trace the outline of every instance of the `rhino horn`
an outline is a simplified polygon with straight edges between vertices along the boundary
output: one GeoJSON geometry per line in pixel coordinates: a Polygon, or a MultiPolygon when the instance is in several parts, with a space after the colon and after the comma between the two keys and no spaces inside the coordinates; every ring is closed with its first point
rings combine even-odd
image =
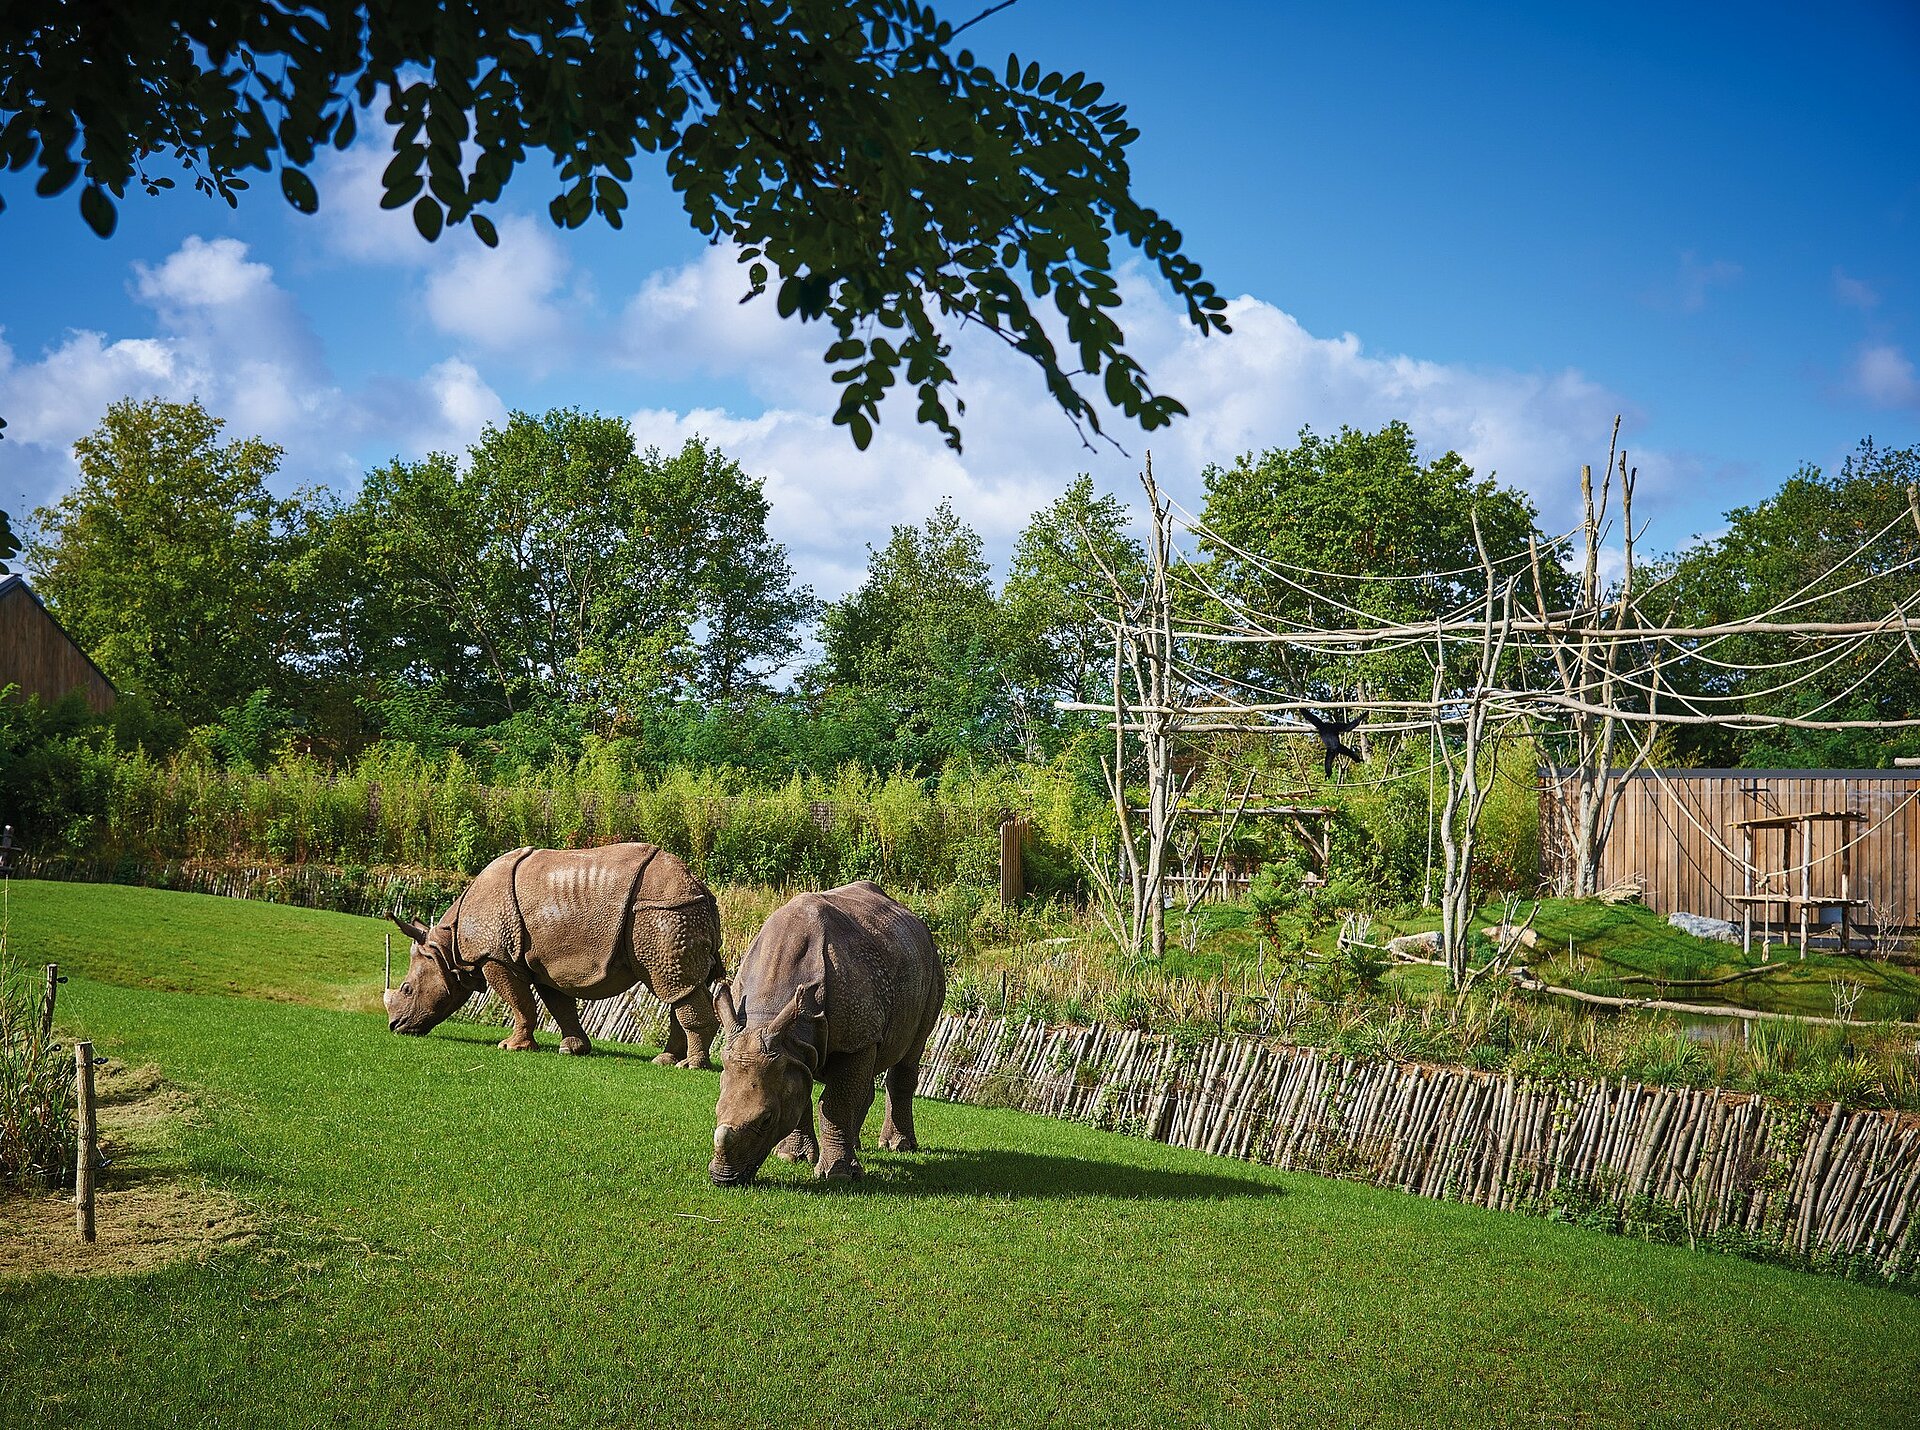
{"type": "Polygon", "coordinates": [[[714,1004],[716,1012],[728,1036],[735,1037],[742,1031],[743,1023],[736,1006],[729,983],[723,979],[714,984],[714,1004]]]}

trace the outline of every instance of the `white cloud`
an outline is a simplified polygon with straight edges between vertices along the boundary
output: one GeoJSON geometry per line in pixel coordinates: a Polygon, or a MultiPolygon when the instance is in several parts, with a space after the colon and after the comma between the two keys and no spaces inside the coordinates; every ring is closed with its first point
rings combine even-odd
{"type": "Polygon", "coordinates": [[[629,367],[649,376],[678,377],[691,373],[737,378],[760,397],[831,410],[830,382],[820,356],[834,339],[826,324],[779,319],[772,292],[743,303],[749,288],[748,274],[732,246],[714,246],[688,264],[650,274],[624,308],[615,336],[614,351],[629,367]]]}
{"type": "Polygon", "coordinates": [[[450,247],[450,256],[425,279],[424,302],[428,316],[440,331],[482,347],[528,355],[544,352],[565,336],[568,325],[564,290],[570,267],[551,226],[518,216],[500,222],[498,247],[489,249],[463,229],[439,240],[450,247]]]}
{"type": "Polygon", "coordinates": [[[1698,313],[1706,307],[1712,289],[1733,284],[1745,272],[1740,264],[1722,259],[1702,260],[1694,250],[1681,253],[1676,273],[1666,283],[1645,295],[1645,300],[1650,307],[1689,314],[1698,313]]]}
{"type": "MultiPolygon", "coordinates": [[[[1290,445],[1303,424],[1322,432],[1406,420],[1429,454],[1455,449],[1482,475],[1493,473],[1535,496],[1550,530],[1571,526],[1580,463],[1602,463],[1613,416],[1629,409],[1620,397],[1572,369],[1549,373],[1461,367],[1369,351],[1355,334],[1317,338],[1279,307],[1247,296],[1230,303],[1231,336],[1202,338],[1165,296],[1134,271],[1122,282],[1129,337],[1157,389],[1178,396],[1192,415],[1148,436],[1113,416],[1108,428],[1129,450],[1084,446],[1027,364],[987,338],[968,338],[956,344],[966,448],[959,457],[943,446],[938,434],[913,422],[911,393],[898,392],[864,454],[829,420],[832,396],[818,354],[822,330],[779,321],[767,300],[738,304],[745,282],[728,252],[715,250],[683,268],[652,276],[624,311],[619,348],[648,373],[697,371],[734,377],[760,400],[736,409],[638,410],[631,419],[640,440],[669,448],[693,434],[706,435],[768,484],[774,534],[790,546],[802,577],[830,596],[858,582],[866,544],[883,542],[890,524],[919,521],[945,495],[1003,559],[1028,516],[1082,470],[1131,501],[1141,456],[1151,448],[1160,480],[1192,509],[1201,505],[1201,470],[1243,452],[1290,445]]],[[[1661,453],[1635,453],[1642,475],[1642,512],[1657,509],[1684,463],[1661,453]]]]}
{"type": "Polygon", "coordinates": [[[380,145],[365,142],[324,161],[318,180],[322,244],[334,257],[416,271],[420,309],[438,331],[476,348],[510,355],[530,366],[541,369],[559,356],[568,340],[593,322],[592,303],[551,222],[518,215],[496,216],[499,244],[488,249],[466,225],[447,229],[431,244],[417,233],[408,210],[382,210],[380,175],[392,155],[380,145]]]}
{"type": "Polygon", "coordinates": [[[1902,349],[1892,344],[1879,343],[1865,345],[1857,355],[1852,372],[1852,383],[1858,394],[1875,406],[1890,408],[1920,408],[1920,377],[1902,349]]]}
{"type": "MultiPolygon", "coordinates": [[[[68,448],[118,396],[201,397],[211,409],[286,446],[288,482],[320,480],[350,490],[368,461],[462,449],[507,406],[485,375],[498,355],[469,354],[497,335],[521,352],[544,341],[573,357],[566,371],[603,380],[609,356],[631,373],[668,379],[703,374],[727,397],[674,411],[636,391],[631,420],[640,440],[671,449],[692,434],[707,436],[768,484],[774,534],[790,546],[800,575],[830,597],[851,588],[864,570],[866,545],[883,543],[891,524],[919,522],[946,497],[1003,561],[1026,519],[1081,470],[1132,502],[1140,458],[1151,448],[1162,483],[1192,509],[1202,503],[1201,470],[1244,452],[1291,444],[1303,424],[1322,432],[1406,420],[1429,455],[1455,449],[1472,465],[1534,495],[1550,530],[1570,526],[1580,462],[1599,462],[1620,397],[1577,371],[1534,372],[1457,366],[1371,350],[1354,334],[1318,337],[1278,306],[1244,295],[1231,303],[1232,335],[1203,339],[1137,268],[1122,277],[1129,340],[1157,389],[1179,396],[1192,415],[1148,437],[1112,415],[1108,428],[1128,450],[1098,440],[1090,449],[1051,402],[1031,365],[989,337],[973,334],[955,343],[966,449],[957,455],[913,419],[914,395],[897,389],[867,452],[829,421],[834,396],[821,356],[826,329],[778,319],[770,296],[741,305],[746,275],[727,249],[648,277],[602,329],[578,325],[578,286],[553,235],[533,223],[503,233],[504,258],[456,249],[430,251],[406,230],[407,249],[369,240],[360,251],[421,272],[423,304],[458,344],[425,373],[389,375],[347,391],[332,377],[311,327],[269,267],[234,240],[190,240],[162,261],[134,268],[133,296],[151,315],[147,330],[130,334],[70,333],[32,361],[0,347],[0,411],[9,417],[5,470],[39,503],[71,478],[68,448]]],[[[1641,452],[1643,511],[1655,512],[1688,464],[1672,455],[1641,452]]]]}
{"type": "Polygon", "coordinates": [[[150,315],[150,332],[117,338],[93,331],[71,331],[31,360],[0,342],[0,414],[7,418],[0,503],[15,511],[52,500],[73,479],[72,443],[97,425],[109,405],[122,398],[198,401],[229,422],[229,434],[261,434],[287,449],[282,474],[287,485],[317,481],[352,487],[361,472],[360,447],[415,456],[431,449],[465,446],[485,423],[504,416],[503,404],[470,363],[444,361],[418,379],[383,377],[352,393],[334,381],[311,325],[267,265],[251,258],[245,243],[191,237],[158,264],[133,263],[130,294],[150,315]]]}
{"type": "Polygon", "coordinates": [[[431,264],[436,249],[418,233],[406,208],[382,209],[381,174],[393,155],[369,133],[345,152],[332,152],[322,159],[314,173],[320,203],[316,221],[323,245],[335,255],[358,262],[409,265],[431,264]]]}
{"type": "Polygon", "coordinates": [[[1843,268],[1836,266],[1831,274],[1836,300],[1845,305],[1869,312],[1877,306],[1880,300],[1878,292],[1868,283],[1847,274],[1843,268]]]}

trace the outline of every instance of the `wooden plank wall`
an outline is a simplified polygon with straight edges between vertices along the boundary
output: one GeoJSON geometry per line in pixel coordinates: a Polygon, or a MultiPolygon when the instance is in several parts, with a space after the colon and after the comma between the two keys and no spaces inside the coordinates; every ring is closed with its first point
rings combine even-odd
{"type": "MultiPolygon", "coordinates": [[[[1867,823],[1849,830],[1839,822],[1814,826],[1811,892],[1816,896],[1838,896],[1840,867],[1836,851],[1852,838],[1852,891],[1872,904],[1861,921],[1873,924],[1872,908],[1884,908],[1899,927],[1920,927],[1920,770],[1857,771],[1671,770],[1636,774],[1623,798],[1603,860],[1603,883],[1644,882],[1646,905],[1662,913],[1687,912],[1738,922],[1741,908],[1728,897],[1743,889],[1739,820],[1766,815],[1825,810],[1854,810],[1867,816],[1867,823]]],[[[1778,869],[1784,862],[1784,837],[1780,831],[1756,831],[1755,865],[1778,869]]],[[[1556,786],[1551,777],[1542,786],[1542,842],[1555,856],[1556,786]]]]}
{"type": "Polygon", "coordinates": [[[16,685],[19,697],[37,695],[49,703],[78,688],[94,711],[105,713],[117,699],[114,688],[41,605],[22,580],[0,580],[0,687],[16,685]]]}

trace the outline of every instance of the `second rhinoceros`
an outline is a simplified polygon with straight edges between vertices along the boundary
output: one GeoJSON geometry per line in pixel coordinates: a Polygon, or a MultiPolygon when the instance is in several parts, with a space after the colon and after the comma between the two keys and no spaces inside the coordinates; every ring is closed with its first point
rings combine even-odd
{"type": "Polygon", "coordinates": [[[925,922],[868,881],[824,892],[801,894],[773,912],[746,951],[732,980],[717,988],[717,1009],[728,1030],[710,1178],[719,1187],[750,1182],[771,1150],[790,1161],[814,1160],[820,1178],[859,1177],[858,1142],[879,1074],[886,1076],[886,1115],[879,1142],[888,1150],[917,1151],[911,1108],[922,1055],[945,998],[944,970],[925,922]],[[819,1140],[814,1137],[810,1090],[821,1081],[819,1140]]]}
{"type": "Polygon", "coordinates": [[[513,1028],[500,1047],[522,1051],[535,1048],[536,992],[562,1033],[564,1053],[586,1054],[591,1048],[579,1017],[577,1000],[607,998],[642,985],[673,1010],[669,1034],[658,1064],[709,1067],[708,1048],[718,1027],[709,987],[723,976],[719,915],[714,895],[677,856],[645,843],[624,843],[583,850],[515,849],[488,863],[431,928],[392,915],[413,944],[402,986],[384,994],[393,1032],[424,1035],[481,989],[490,987],[512,1013],[513,1028]]]}

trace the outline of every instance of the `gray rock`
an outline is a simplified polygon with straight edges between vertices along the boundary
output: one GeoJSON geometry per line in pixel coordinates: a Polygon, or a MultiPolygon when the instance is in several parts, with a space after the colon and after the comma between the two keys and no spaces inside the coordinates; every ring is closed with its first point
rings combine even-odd
{"type": "Polygon", "coordinates": [[[1741,943],[1743,935],[1739,926],[1728,921],[1677,911],[1669,916],[1668,923],[1672,926],[1697,937],[1728,943],[1741,943]]]}

